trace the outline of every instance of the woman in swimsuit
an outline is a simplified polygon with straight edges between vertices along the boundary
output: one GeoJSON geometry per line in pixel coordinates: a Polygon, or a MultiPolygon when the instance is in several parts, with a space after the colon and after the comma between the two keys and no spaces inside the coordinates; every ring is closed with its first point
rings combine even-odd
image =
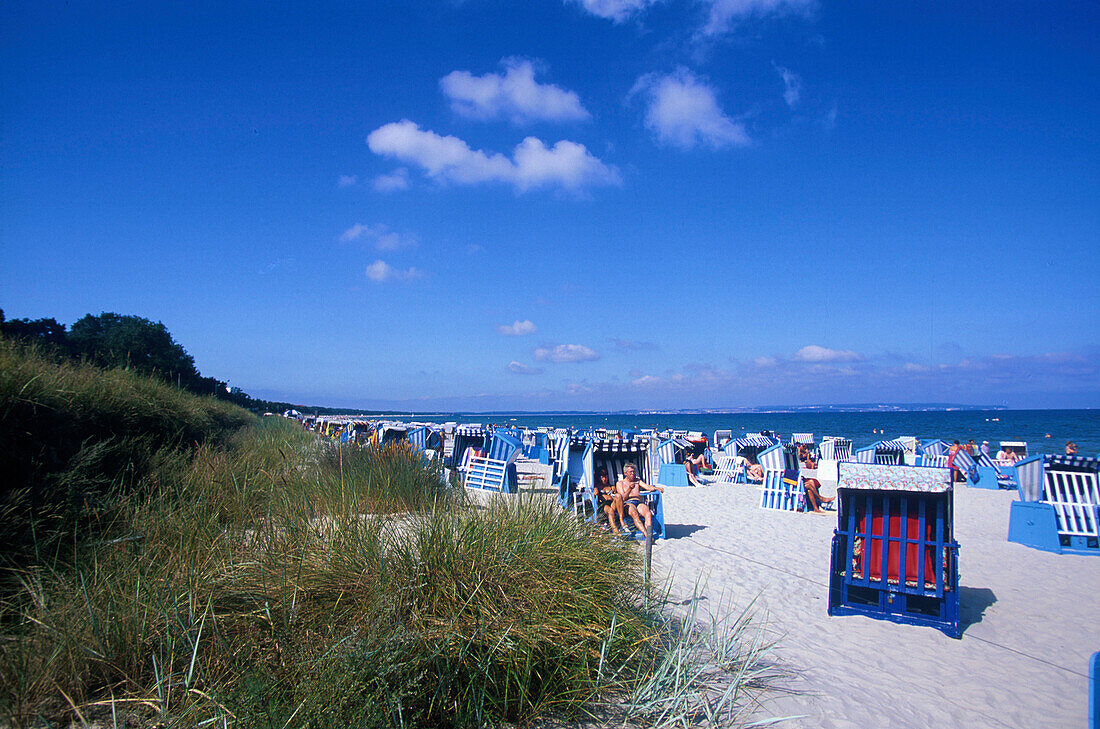
{"type": "Polygon", "coordinates": [[[612,531],[617,534],[625,530],[623,523],[623,501],[615,486],[610,481],[606,468],[600,468],[597,475],[596,493],[598,506],[605,513],[612,531]]]}

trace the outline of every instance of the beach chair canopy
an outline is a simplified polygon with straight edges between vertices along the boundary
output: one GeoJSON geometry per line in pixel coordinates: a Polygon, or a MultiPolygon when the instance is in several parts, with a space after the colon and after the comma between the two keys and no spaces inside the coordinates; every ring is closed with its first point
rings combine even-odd
{"type": "Polygon", "coordinates": [[[876,490],[933,492],[944,492],[952,489],[953,483],[950,469],[940,468],[929,468],[913,466],[898,466],[863,463],[844,462],[840,464],[837,488],[876,490]]]}
{"type": "Polygon", "coordinates": [[[792,433],[791,443],[798,445],[815,445],[814,437],[812,433],[792,433]]]}

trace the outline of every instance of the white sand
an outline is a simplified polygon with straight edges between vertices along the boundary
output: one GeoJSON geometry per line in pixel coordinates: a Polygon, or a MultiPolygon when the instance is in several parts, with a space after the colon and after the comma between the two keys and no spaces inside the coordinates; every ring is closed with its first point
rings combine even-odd
{"type": "Polygon", "coordinates": [[[1086,727],[1088,659],[1100,646],[1100,557],[1052,555],[1006,541],[1011,493],[957,487],[954,522],[959,551],[962,640],[951,639],[935,628],[902,625],[861,616],[829,617],[827,612],[830,541],[837,514],[787,513],[759,509],[759,488],[744,485],[665,489],[665,516],[669,538],[654,545],[654,579],[672,572],[673,598],[690,598],[695,580],[707,579],[700,614],[726,596],[741,608],[757,595],[780,642],[773,656],[780,666],[796,674],[785,685],[799,693],[776,695],[756,717],[803,715],[781,726],[837,728],[920,727],[1086,727]]]}

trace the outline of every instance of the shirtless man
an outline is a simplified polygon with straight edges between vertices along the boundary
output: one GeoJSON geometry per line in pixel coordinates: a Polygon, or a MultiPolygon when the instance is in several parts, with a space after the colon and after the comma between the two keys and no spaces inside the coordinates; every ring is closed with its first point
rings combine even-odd
{"type": "Polygon", "coordinates": [[[641,491],[653,491],[664,492],[663,488],[657,485],[649,485],[637,478],[636,466],[627,463],[624,467],[624,477],[616,484],[616,489],[622,498],[625,507],[638,529],[643,531],[648,540],[652,526],[652,512],[645,500],[641,495],[641,491]]]}

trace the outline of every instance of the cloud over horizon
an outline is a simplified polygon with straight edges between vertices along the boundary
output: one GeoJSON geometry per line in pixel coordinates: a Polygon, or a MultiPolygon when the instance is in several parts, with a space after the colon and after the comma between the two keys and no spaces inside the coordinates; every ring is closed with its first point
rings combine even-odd
{"type": "Polygon", "coordinates": [[[807,345],[798,350],[794,355],[793,359],[804,362],[855,362],[862,361],[863,358],[855,352],[850,350],[835,350],[815,345],[807,345]]]}
{"type": "Polygon", "coordinates": [[[512,325],[496,325],[496,331],[501,334],[508,336],[520,336],[535,333],[537,329],[536,325],[529,320],[516,320],[512,325]]]}
{"type": "Polygon", "coordinates": [[[584,345],[574,344],[563,344],[559,345],[538,347],[534,351],[534,358],[538,361],[547,361],[557,363],[573,363],[599,360],[599,354],[584,345]]]}
{"type": "Polygon", "coordinates": [[[365,225],[360,223],[356,223],[341,234],[339,238],[341,242],[351,242],[361,239],[372,242],[376,249],[382,251],[390,251],[417,246],[417,240],[413,235],[402,235],[388,229],[387,225],[381,224],[365,225]]]}
{"type": "Polygon", "coordinates": [[[467,71],[457,69],[440,79],[441,90],[450,100],[452,110],[464,117],[480,120],[506,118],[517,124],[525,124],[537,121],[580,121],[590,118],[590,114],[581,103],[577,94],[552,84],[541,84],[535,81],[536,66],[530,59],[506,58],[501,61],[504,74],[490,73],[477,77],[467,71]]]}
{"type": "Polygon", "coordinates": [[[371,281],[378,283],[383,283],[393,281],[408,281],[420,278],[423,276],[422,272],[414,267],[403,270],[397,269],[393,267],[384,261],[380,259],[366,267],[366,277],[371,281]]]}
{"type": "Polygon", "coordinates": [[[502,154],[470,149],[465,141],[453,136],[441,136],[406,119],[399,122],[389,123],[371,132],[367,139],[368,147],[376,154],[419,166],[427,176],[438,181],[464,185],[497,182],[512,184],[518,192],[544,187],[557,187],[576,192],[588,187],[621,184],[620,174],[614,166],[607,165],[591,154],[583,144],[562,140],[549,147],[536,137],[529,136],[514,148],[512,160],[502,154]]]}
{"type": "Polygon", "coordinates": [[[639,94],[646,98],[646,107],[644,121],[646,128],[653,132],[661,143],[688,150],[698,146],[707,146],[715,149],[750,146],[751,140],[743,124],[732,119],[721,110],[714,89],[704,80],[697,77],[685,67],[681,67],[668,75],[648,74],[639,78],[630,92],[630,97],[639,94]]]}
{"type": "Polygon", "coordinates": [[[620,23],[639,13],[659,0],[566,0],[567,4],[572,3],[580,6],[587,12],[598,17],[620,23]]]}
{"type": "Polygon", "coordinates": [[[789,108],[793,109],[798,105],[800,98],[802,83],[801,77],[797,74],[784,67],[773,64],[777,72],[783,81],[785,89],[783,96],[785,102],[789,108]]]}
{"type": "Polygon", "coordinates": [[[512,373],[524,375],[535,375],[540,374],[544,371],[542,369],[523,364],[513,359],[506,367],[512,373]]]}
{"type": "Polygon", "coordinates": [[[704,36],[712,36],[724,33],[737,21],[752,17],[763,18],[787,15],[809,15],[817,6],[817,0],[704,0],[704,4],[709,5],[707,21],[701,32],[704,36]]]}

